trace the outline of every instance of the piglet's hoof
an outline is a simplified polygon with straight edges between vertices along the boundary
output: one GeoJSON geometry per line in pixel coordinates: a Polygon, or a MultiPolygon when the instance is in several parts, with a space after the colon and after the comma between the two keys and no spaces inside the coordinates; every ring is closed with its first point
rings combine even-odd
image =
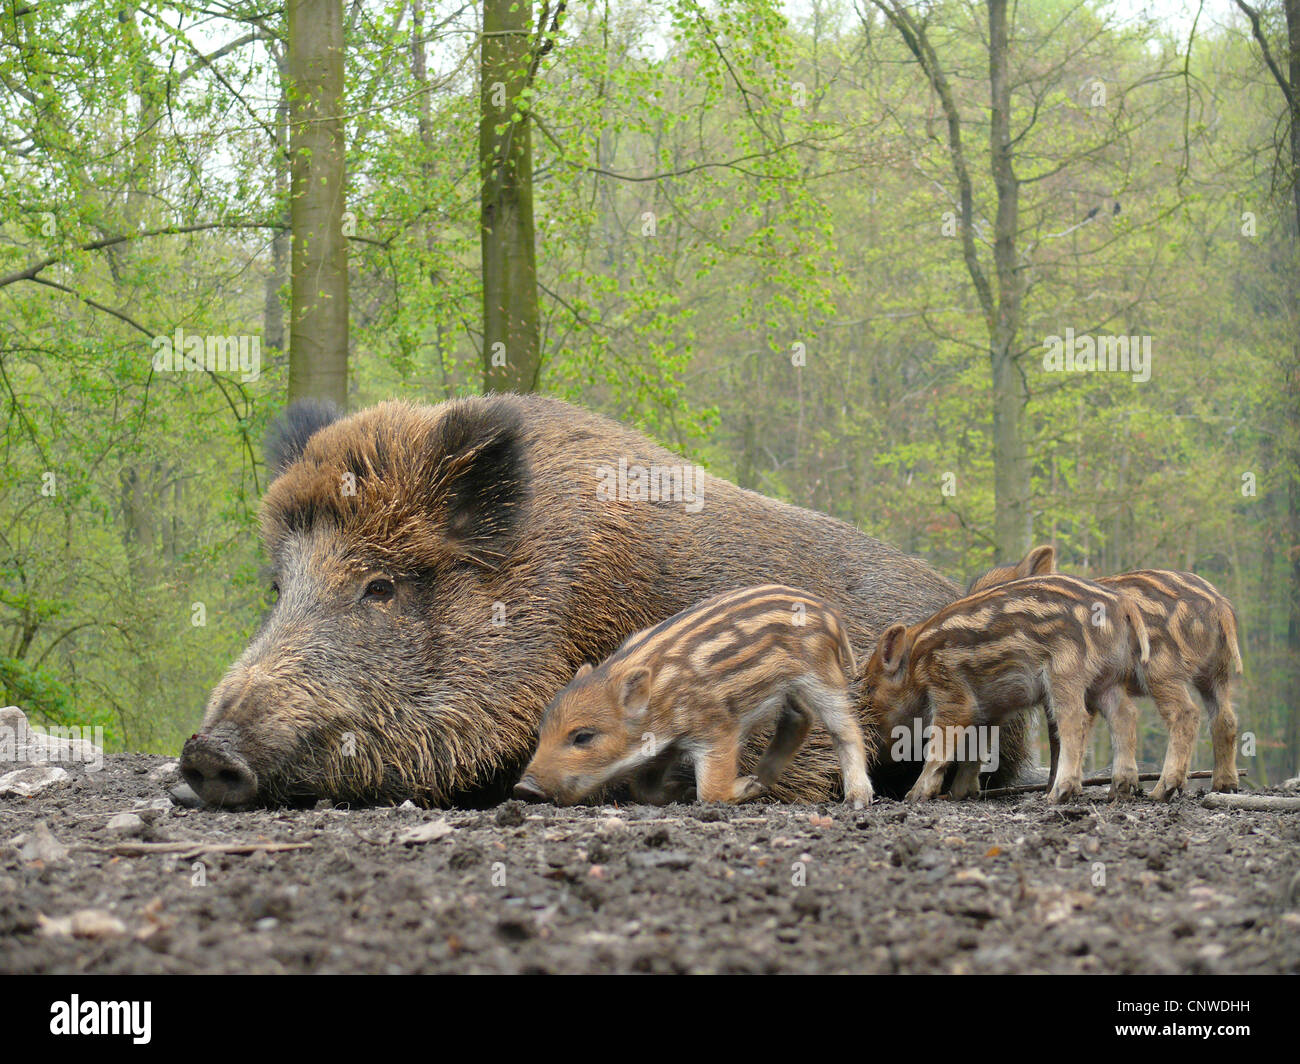
{"type": "Polygon", "coordinates": [[[1062,804],[1079,799],[1083,796],[1082,787],[1076,784],[1063,784],[1055,788],[1047,795],[1048,804],[1062,804]]]}
{"type": "Polygon", "coordinates": [[[1177,795],[1181,793],[1182,789],[1181,785],[1175,786],[1169,786],[1161,779],[1152,790],[1151,796],[1154,800],[1166,802],[1170,801],[1177,795]]]}
{"type": "Polygon", "coordinates": [[[1112,783],[1108,793],[1108,801],[1112,801],[1133,799],[1143,796],[1144,792],[1137,783],[1129,780],[1121,780],[1112,783]]]}

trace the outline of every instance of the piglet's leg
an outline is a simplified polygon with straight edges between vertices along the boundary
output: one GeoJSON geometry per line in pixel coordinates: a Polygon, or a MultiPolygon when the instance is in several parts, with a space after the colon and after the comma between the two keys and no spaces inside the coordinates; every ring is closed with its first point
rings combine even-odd
{"type": "Polygon", "coordinates": [[[1084,692],[1073,682],[1054,679],[1051,694],[1054,713],[1058,723],[1060,738],[1060,758],[1055,780],[1047,798],[1049,803],[1056,804],[1082,796],[1082,768],[1088,735],[1091,729],[1092,718],[1087,709],[1084,692]]]}
{"type": "Polygon", "coordinates": [[[1236,764],[1236,748],[1238,720],[1232,705],[1230,685],[1226,679],[1217,679],[1200,689],[1211,718],[1211,731],[1214,755],[1213,791],[1237,792],[1239,782],[1236,764]]]}
{"type": "Polygon", "coordinates": [[[678,762],[674,756],[662,756],[631,779],[630,788],[633,800],[647,804],[662,805],[689,800],[692,789],[688,779],[672,778],[678,762]]]}
{"type": "Polygon", "coordinates": [[[958,732],[970,725],[974,717],[975,703],[969,692],[962,689],[955,691],[945,691],[934,695],[931,736],[927,747],[925,765],[919,778],[905,798],[910,802],[927,801],[937,796],[941,789],[947,768],[955,758],[958,732]]]}
{"type": "Polygon", "coordinates": [[[1200,722],[1200,711],[1192,700],[1185,684],[1180,679],[1151,684],[1151,694],[1168,729],[1169,740],[1160,778],[1151,793],[1154,799],[1167,801],[1182,790],[1185,784],[1200,722]]]}
{"type": "Polygon", "coordinates": [[[981,764],[978,760],[967,760],[959,764],[949,793],[952,798],[958,800],[972,798],[979,794],[979,775],[981,764]]]}
{"type": "Polygon", "coordinates": [[[873,792],[866,768],[865,747],[861,729],[854,709],[845,690],[819,685],[806,694],[814,710],[829,733],[840,763],[846,802],[852,803],[856,809],[872,803],[873,792]]]}
{"type": "Polygon", "coordinates": [[[752,800],[763,794],[764,786],[753,776],[737,778],[737,764],[739,752],[739,736],[735,729],[720,730],[710,737],[696,759],[697,796],[701,802],[743,802],[752,800]]]}
{"type": "Polygon", "coordinates": [[[779,715],[771,742],[756,768],[756,776],[763,786],[771,787],[785,770],[804,742],[811,726],[811,717],[794,700],[787,698],[779,715]]]}
{"type": "Polygon", "coordinates": [[[1137,707],[1120,686],[1116,685],[1106,689],[1097,700],[1097,708],[1106,719],[1109,727],[1113,756],[1109,800],[1124,799],[1141,794],[1136,757],[1137,735],[1137,707]]]}

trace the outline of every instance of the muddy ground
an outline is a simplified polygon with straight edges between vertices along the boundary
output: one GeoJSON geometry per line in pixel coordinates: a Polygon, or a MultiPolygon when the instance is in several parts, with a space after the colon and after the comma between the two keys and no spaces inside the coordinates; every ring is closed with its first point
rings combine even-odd
{"type": "Polygon", "coordinates": [[[838,806],[635,806],[563,809],[513,803],[488,811],[323,808],[232,813],[178,809],[165,799],[166,758],[117,754],[97,773],[76,772],[61,788],[33,797],[0,799],[0,971],[82,973],[303,972],[931,972],[1268,973],[1300,971],[1300,814],[1207,811],[1196,798],[1108,806],[1099,787],[1087,804],[1058,810],[1037,796],[911,807],[885,800],[860,813],[838,806]],[[304,849],[238,855],[211,851],[217,844],[309,843],[304,849]],[[112,848],[193,840],[192,851],[132,856],[112,848]],[[112,816],[134,813],[110,830],[112,816]]]}

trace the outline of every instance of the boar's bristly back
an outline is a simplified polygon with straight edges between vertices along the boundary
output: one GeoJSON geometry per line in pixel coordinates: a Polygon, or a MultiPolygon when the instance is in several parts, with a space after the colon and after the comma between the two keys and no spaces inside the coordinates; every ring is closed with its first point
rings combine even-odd
{"type": "Polygon", "coordinates": [[[304,399],[292,402],[271,425],[264,446],[265,461],[273,477],[277,476],[301,456],[309,440],[315,433],[338,420],[343,414],[332,402],[314,399],[304,399]]]}

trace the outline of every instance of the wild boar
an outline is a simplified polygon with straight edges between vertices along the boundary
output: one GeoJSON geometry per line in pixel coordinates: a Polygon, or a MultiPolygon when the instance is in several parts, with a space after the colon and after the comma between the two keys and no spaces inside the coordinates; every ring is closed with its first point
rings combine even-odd
{"type": "MultiPolygon", "coordinates": [[[[846,617],[851,643],[864,651],[888,622],[926,617],[958,595],[954,585],[927,565],[826,516],[766,498],[707,474],[637,433],[564,402],[534,396],[493,395],[424,406],[391,401],[343,418],[323,406],[294,404],[268,440],[268,463],[273,474],[259,517],[277,600],[249,646],[212,692],[198,733],[184,746],[181,771],[202,800],[232,806],[317,800],[484,805],[508,796],[535,744],[542,711],[583,662],[604,660],[625,638],[723,590],[773,581],[798,585],[830,602],[846,617]]],[[[818,729],[771,790],[779,801],[827,801],[839,784],[838,762],[818,729]]],[[[880,721],[862,721],[876,789],[901,795],[920,769],[919,762],[894,758],[880,721]]],[[[1004,730],[1001,780],[1013,780],[1029,753],[1022,721],[1004,730]]],[[[751,775],[766,737],[760,733],[741,754],[742,771],[751,775]]]]}
{"type": "MultiPolygon", "coordinates": [[[[1137,709],[1132,697],[1151,695],[1170,735],[1161,774],[1151,797],[1166,801],[1184,788],[1201,718],[1188,688],[1196,688],[1210,717],[1214,764],[1212,790],[1236,792],[1239,780],[1236,765],[1237,718],[1231,698],[1232,676],[1243,671],[1234,609],[1230,601],[1205,579],[1185,571],[1139,570],[1097,579],[1099,584],[1126,593],[1140,609],[1150,638],[1150,661],[1127,676],[1112,721],[1115,763],[1111,793],[1116,798],[1140,793],[1136,759],[1137,709]]],[[[972,582],[972,589],[991,587],[1032,573],[1055,572],[1055,552],[1052,546],[1038,546],[1017,565],[995,567],[972,582]]]]}
{"type": "Polygon", "coordinates": [[[683,759],[693,763],[698,799],[707,802],[746,802],[771,789],[802,745],[815,719],[830,735],[841,768],[845,798],[859,808],[872,801],[862,734],[848,688],[857,670],[844,621],[833,607],[818,597],[788,586],[766,585],[717,595],[633,636],[596,668],[586,663],[543,712],[538,747],[514,792],[519,799],[573,803],[625,776],[639,774],[643,793],[663,801],[662,779],[683,759]],[[774,735],[753,776],[737,777],[740,743],[761,726],[775,722],[774,735]]]}
{"type": "Polygon", "coordinates": [[[925,714],[931,733],[924,770],[906,798],[922,802],[939,794],[948,766],[958,759],[966,762],[952,785],[953,798],[968,797],[977,782],[974,747],[978,729],[995,729],[1012,716],[1043,703],[1061,735],[1060,763],[1047,798],[1052,804],[1081,794],[1083,754],[1095,711],[1114,699],[1136,661],[1145,661],[1150,649],[1141,614],[1123,593],[1069,576],[1032,577],[976,593],[951,604],[915,626],[895,624],[883,633],[862,674],[863,693],[876,714],[899,722],[925,714]]]}

